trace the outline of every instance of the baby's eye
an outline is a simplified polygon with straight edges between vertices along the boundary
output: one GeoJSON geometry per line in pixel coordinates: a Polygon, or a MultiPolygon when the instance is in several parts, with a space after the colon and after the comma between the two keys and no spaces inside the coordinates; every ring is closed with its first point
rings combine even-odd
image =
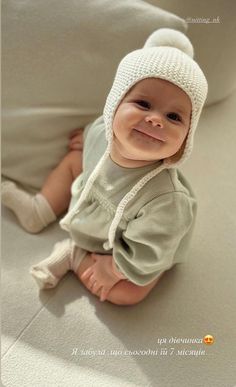
{"type": "Polygon", "coordinates": [[[138,100],[134,102],[136,102],[136,103],[144,108],[150,108],[150,103],[144,100],[138,100]]]}
{"type": "Polygon", "coordinates": [[[167,117],[170,118],[172,120],[177,121],[181,121],[181,117],[176,113],[171,113],[173,112],[169,113],[168,112],[167,117]]]}

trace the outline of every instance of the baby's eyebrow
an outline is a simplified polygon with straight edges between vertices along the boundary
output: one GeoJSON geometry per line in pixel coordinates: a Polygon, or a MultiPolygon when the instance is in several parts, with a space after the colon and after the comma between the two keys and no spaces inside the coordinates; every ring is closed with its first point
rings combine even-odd
{"type": "Polygon", "coordinates": [[[136,92],[137,93],[134,93],[133,97],[140,98],[151,98],[151,96],[147,94],[140,93],[136,92]]]}

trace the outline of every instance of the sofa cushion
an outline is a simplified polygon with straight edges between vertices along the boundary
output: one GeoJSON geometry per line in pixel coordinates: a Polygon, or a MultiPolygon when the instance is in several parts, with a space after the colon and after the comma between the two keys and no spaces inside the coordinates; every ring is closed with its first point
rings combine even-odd
{"type": "Polygon", "coordinates": [[[228,0],[228,2],[211,0],[206,1],[186,0],[146,0],[153,5],[158,5],[167,11],[176,12],[188,23],[188,35],[194,47],[195,54],[195,58],[203,70],[208,82],[209,89],[206,104],[208,106],[221,101],[229,96],[236,88],[236,79],[235,75],[236,61],[236,50],[233,49],[236,36],[236,25],[235,21],[236,9],[236,2],[228,0]]]}
{"type": "Polygon", "coordinates": [[[14,180],[30,190],[39,190],[48,174],[58,163],[67,151],[68,135],[73,129],[84,126],[102,113],[106,96],[111,86],[118,63],[125,54],[142,46],[149,34],[157,28],[170,27],[185,32],[188,26],[181,18],[143,1],[133,0],[121,0],[117,1],[103,0],[98,1],[94,0],[86,1],[81,0],[41,1],[36,2],[12,0],[3,2],[3,37],[2,42],[3,58],[2,65],[3,91],[2,172],[6,178],[14,180]]]}

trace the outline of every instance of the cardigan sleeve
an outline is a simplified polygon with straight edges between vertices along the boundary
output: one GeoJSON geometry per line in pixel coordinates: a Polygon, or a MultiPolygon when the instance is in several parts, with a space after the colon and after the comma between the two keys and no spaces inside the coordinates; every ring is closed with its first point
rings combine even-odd
{"type": "Polygon", "coordinates": [[[128,222],[126,230],[123,231],[120,237],[115,240],[113,250],[113,257],[117,268],[130,281],[140,286],[144,286],[150,283],[166,270],[172,267],[175,254],[182,239],[188,232],[194,219],[193,207],[195,199],[178,190],[160,195],[159,197],[152,200],[142,208],[134,219],[128,222]]]}

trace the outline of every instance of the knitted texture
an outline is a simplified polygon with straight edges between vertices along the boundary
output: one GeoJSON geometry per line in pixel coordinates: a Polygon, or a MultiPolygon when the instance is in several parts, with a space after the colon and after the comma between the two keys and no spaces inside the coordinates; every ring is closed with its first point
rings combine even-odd
{"type": "Polygon", "coordinates": [[[70,270],[74,271],[76,274],[80,264],[87,253],[86,251],[76,246],[71,239],[66,239],[55,244],[54,248],[50,256],[45,259],[34,265],[30,268],[30,273],[34,278],[40,289],[45,289],[54,288],[58,283],[63,276],[70,270]]]}
{"type": "MultiPolygon", "coordinates": [[[[112,88],[107,98],[103,113],[106,129],[106,136],[109,143],[112,141],[112,124],[116,110],[121,101],[127,93],[135,84],[143,79],[150,78],[160,78],[171,82],[179,87],[186,92],[190,99],[192,104],[192,108],[191,121],[185,148],[181,158],[178,162],[178,165],[186,160],[189,156],[192,150],[194,133],[207,95],[207,83],[204,74],[196,62],[190,57],[177,48],[167,47],[153,47],[137,50],[130,53],[120,62],[112,88]]],[[[172,164],[171,167],[178,166],[172,164]]]]}
{"type": "Polygon", "coordinates": [[[118,67],[112,87],[107,97],[103,113],[106,130],[106,137],[108,144],[106,151],[88,180],[79,200],[74,207],[60,223],[64,229],[69,230],[68,224],[74,215],[79,212],[80,205],[86,197],[110,152],[113,136],[112,126],[115,113],[121,101],[132,87],[141,80],[149,78],[159,78],[170,82],[181,88],[189,97],[191,101],[192,107],[190,126],[183,151],[180,157],[176,162],[172,162],[168,159],[164,159],[162,164],[142,178],[125,196],[118,205],[115,216],[112,222],[109,230],[108,241],[104,244],[104,248],[108,250],[112,248],[114,241],[117,227],[122,217],[125,208],[129,201],[133,199],[139,190],[152,178],[166,168],[175,168],[184,162],[190,156],[193,146],[194,133],[207,95],[208,87],[206,79],[198,64],[193,59],[193,48],[191,43],[187,37],[181,32],[169,29],[159,29],[151,34],[148,38],[143,48],[132,52],[126,55],[121,61],[118,67]]]}

